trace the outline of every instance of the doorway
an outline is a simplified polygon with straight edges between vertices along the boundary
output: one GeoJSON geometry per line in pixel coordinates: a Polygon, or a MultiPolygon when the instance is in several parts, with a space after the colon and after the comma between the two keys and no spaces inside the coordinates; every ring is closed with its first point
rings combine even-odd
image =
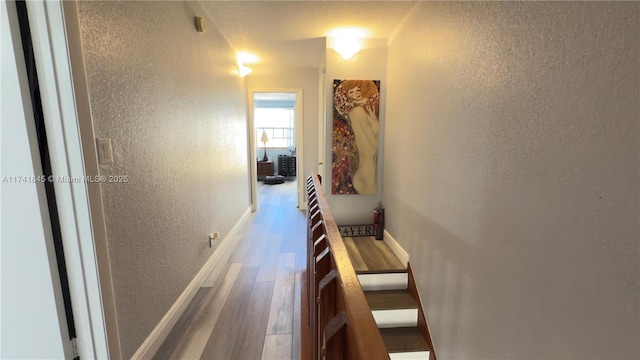
{"type": "MultiPolygon", "coordinates": [[[[35,57],[29,22],[29,17],[25,1],[16,1],[16,5],[26,69],[28,83],[31,97],[32,115],[35,122],[36,135],[43,179],[53,177],[51,159],[49,151],[47,133],[45,129],[45,122],[35,57]]],[[[51,238],[46,240],[51,240],[55,253],[58,278],[54,279],[54,283],[59,284],[65,315],[60,317],[66,319],[67,330],[70,342],[74,342],[77,336],[72,307],[72,302],[63,243],[61,228],[54,185],[53,181],[43,181],[50,223],[51,238]]],[[[75,352],[72,357],[77,358],[75,352]]]]}
{"type": "Polygon", "coordinates": [[[15,243],[9,263],[3,255],[3,265],[13,265],[10,280],[2,283],[4,296],[5,285],[12,286],[16,306],[11,318],[5,319],[18,326],[12,327],[10,346],[2,346],[2,354],[12,354],[12,349],[26,357],[42,357],[46,355],[63,358],[118,358],[119,350],[110,354],[105,325],[109,320],[105,310],[96,263],[95,246],[87,195],[87,183],[81,181],[61,180],[87,178],[82,153],[82,140],[79,135],[77,104],[72,75],[70,44],[79,32],[69,31],[75,11],[63,14],[67,6],[73,7],[76,3],[56,1],[39,2],[31,1],[17,2],[8,1],[0,3],[2,32],[3,122],[12,125],[7,130],[18,131],[2,138],[3,143],[10,144],[13,151],[9,162],[3,161],[1,169],[9,174],[29,175],[29,186],[12,189],[7,204],[17,204],[11,213],[17,220],[6,219],[10,226],[3,221],[3,231],[23,240],[15,243]],[[60,245],[66,264],[68,286],[67,299],[63,299],[62,280],[59,274],[56,247],[60,245]],[[26,60],[21,48],[22,43],[20,24],[25,11],[29,21],[30,43],[27,57],[34,58],[26,60]],[[34,74],[37,74],[42,114],[34,115],[30,91],[36,90],[34,74]],[[54,183],[55,206],[48,204],[53,195],[46,192],[47,183],[54,183]],[[75,330],[71,331],[65,320],[70,318],[65,312],[72,313],[75,330]],[[68,339],[74,331],[79,340],[75,346],[68,339]],[[58,214],[57,220],[53,221],[49,210],[55,207],[58,214]],[[39,144],[50,152],[41,159],[39,144]],[[50,168],[51,178],[45,176],[42,167],[50,168]],[[23,298],[26,293],[33,294],[26,305],[23,298]],[[30,346],[33,338],[39,339],[37,347],[30,346]],[[63,240],[62,244],[54,245],[53,237],[63,240]],[[73,307],[64,308],[64,301],[73,302],[73,307]],[[4,101],[5,93],[11,95],[6,107],[4,101]],[[27,67],[31,67],[31,77],[27,72],[27,67]],[[44,135],[48,141],[44,147],[44,135]]]}
{"type": "Polygon", "coordinates": [[[282,175],[284,181],[295,181],[297,204],[298,208],[305,209],[304,195],[300,173],[302,167],[303,149],[302,89],[249,89],[249,124],[250,134],[249,138],[252,169],[251,174],[251,187],[252,211],[258,210],[258,181],[275,180],[266,176],[282,175]]]}

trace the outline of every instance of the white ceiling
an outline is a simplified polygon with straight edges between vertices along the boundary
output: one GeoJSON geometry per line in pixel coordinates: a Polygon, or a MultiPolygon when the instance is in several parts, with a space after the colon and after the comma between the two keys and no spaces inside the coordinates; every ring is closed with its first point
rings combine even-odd
{"type": "Polygon", "coordinates": [[[344,27],[361,28],[369,33],[368,38],[377,39],[387,39],[414,7],[417,1],[211,1],[201,0],[200,4],[219,30],[236,52],[248,52],[259,56],[259,63],[248,65],[255,70],[278,67],[297,68],[318,68],[324,64],[325,40],[332,30],[344,27]]]}

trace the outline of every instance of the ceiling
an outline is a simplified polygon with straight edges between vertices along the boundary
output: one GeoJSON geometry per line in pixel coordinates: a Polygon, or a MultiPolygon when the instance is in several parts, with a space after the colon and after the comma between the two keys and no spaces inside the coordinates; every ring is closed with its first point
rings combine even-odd
{"type": "Polygon", "coordinates": [[[200,4],[218,29],[236,52],[248,52],[257,56],[259,60],[253,64],[248,64],[256,72],[274,68],[318,68],[323,66],[325,58],[325,37],[331,36],[333,30],[346,27],[364,29],[367,33],[367,39],[387,39],[414,7],[417,1],[214,1],[200,0],[200,4]]]}

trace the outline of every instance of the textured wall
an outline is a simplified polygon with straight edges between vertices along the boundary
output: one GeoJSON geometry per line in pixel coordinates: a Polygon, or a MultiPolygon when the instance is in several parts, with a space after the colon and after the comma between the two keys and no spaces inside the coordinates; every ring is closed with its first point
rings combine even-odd
{"type": "MultiPolygon", "coordinates": [[[[382,177],[384,162],[385,115],[385,107],[387,83],[387,52],[386,41],[382,39],[371,39],[364,45],[362,50],[350,59],[346,60],[341,57],[332,48],[327,48],[326,59],[325,90],[325,112],[326,116],[325,149],[325,171],[323,185],[331,210],[338,225],[373,224],[373,209],[377,207],[382,197],[382,177]],[[333,79],[381,80],[380,97],[377,172],[377,193],[373,195],[332,195],[330,182],[324,181],[332,179],[332,145],[333,113],[333,79]]],[[[330,38],[327,44],[331,43],[330,38]]]]}
{"type": "Polygon", "coordinates": [[[220,231],[223,239],[249,205],[249,193],[246,114],[246,92],[243,80],[232,74],[235,64],[235,54],[210,20],[207,24],[207,33],[197,33],[193,24],[194,15],[205,16],[190,4],[181,2],[78,2],[79,12],[93,118],[96,136],[110,138],[113,145],[114,164],[101,166],[101,175],[128,175],[129,181],[124,184],[103,184],[102,188],[116,303],[123,357],[130,358],[213,252],[208,246],[208,233],[220,231]]]}
{"type": "Polygon", "coordinates": [[[444,3],[420,2],[390,42],[383,202],[387,208],[387,229],[409,251],[440,359],[639,359],[639,187],[640,49],[639,2],[498,2],[444,3]]]}

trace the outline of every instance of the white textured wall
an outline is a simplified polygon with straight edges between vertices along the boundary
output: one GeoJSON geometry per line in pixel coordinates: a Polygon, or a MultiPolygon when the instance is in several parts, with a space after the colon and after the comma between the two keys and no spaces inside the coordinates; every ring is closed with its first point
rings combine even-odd
{"type": "Polygon", "coordinates": [[[440,359],[639,359],[639,235],[640,4],[636,2],[492,2],[446,3],[420,2],[390,42],[383,202],[387,209],[387,229],[408,249],[440,359]]]}
{"type": "Polygon", "coordinates": [[[197,33],[193,24],[193,16],[206,16],[191,4],[182,2],[78,2],[79,13],[93,119],[96,136],[111,138],[115,163],[99,168],[103,175],[127,175],[130,181],[125,184],[104,184],[102,188],[116,304],[123,357],[130,358],[213,252],[208,246],[208,233],[220,231],[223,239],[249,205],[249,184],[246,115],[246,88],[242,79],[232,74],[235,64],[235,54],[210,20],[207,24],[207,33],[197,33]]]}
{"type": "MultiPolygon", "coordinates": [[[[296,89],[301,88],[303,92],[303,155],[304,169],[297,169],[297,175],[306,177],[313,171],[317,171],[318,155],[318,76],[317,69],[311,69],[300,68],[296,69],[274,70],[264,72],[258,75],[250,74],[247,78],[248,89],[296,89]]],[[[264,148],[258,148],[257,155],[261,158],[264,154],[264,148]]],[[[273,160],[277,170],[277,152],[274,152],[273,160]]],[[[272,158],[272,151],[268,149],[268,156],[272,158]]],[[[285,149],[284,154],[291,155],[285,149]]]]}
{"type": "MultiPolygon", "coordinates": [[[[373,209],[377,207],[382,197],[382,177],[384,162],[385,111],[387,82],[387,50],[386,41],[382,39],[371,39],[364,45],[362,50],[355,55],[351,59],[345,60],[332,49],[327,47],[326,60],[325,87],[325,158],[325,174],[323,174],[323,185],[331,210],[338,225],[352,225],[373,223],[373,209]],[[332,153],[333,110],[333,83],[334,79],[375,80],[381,80],[379,119],[379,139],[377,166],[377,193],[373,195],[331,195],[332,153]]],[[[328,39],[327,46],[331,45],[331,39],[328,39]]]]}

